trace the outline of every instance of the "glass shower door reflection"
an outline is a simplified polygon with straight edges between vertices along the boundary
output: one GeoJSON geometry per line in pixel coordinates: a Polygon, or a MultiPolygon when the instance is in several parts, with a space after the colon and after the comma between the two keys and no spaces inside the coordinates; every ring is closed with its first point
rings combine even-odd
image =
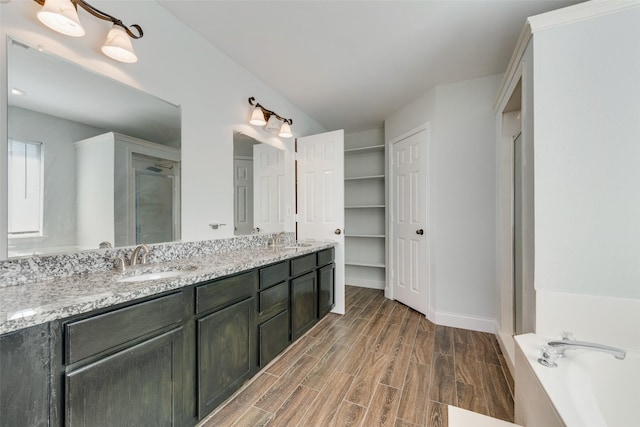
{"type": "Polygon", "coordinates": [[[165,242],[174,240],[174,210],[173,205],[175,184],[174,177],[156,173],[136,170],[135,179],[135,210],[136,232],[136,244],[165,242]]]}

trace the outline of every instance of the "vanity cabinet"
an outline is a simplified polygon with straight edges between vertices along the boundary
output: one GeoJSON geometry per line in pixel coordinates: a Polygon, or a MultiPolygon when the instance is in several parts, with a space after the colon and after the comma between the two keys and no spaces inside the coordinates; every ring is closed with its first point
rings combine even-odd
{"type": "Polygon", "coordinates": [[[292,339],[296,340],[312,327],[318,321],[317,288],[317,273],[314,271],[291,280],[292,332],[292,339]]]}
{"type": "Polygon", "coordinates": [[[200,419],[204,417],[242,385],[258,369],[255,362],[256,344],[255,315],[256,311],[255,297],[257,289],[257,276],[255,270],[242,274],[218,280],[196,287],[196,307],[197,311],[196,332],[198,415],[200,419]]]}
{"type": "Polygon", "coordinates": [[[258,300],[258,327],[259,353],[258,364],[260,368],[265,366],[291,343],[290,318],[289,305],[290,301],[288,280],[289,274],[289,261],[285,261],[260,269],[260,290],[258,300]]]}
{"type": "Polygon", "coordinates": [[[64,417],[66,426],[137,425],[172,426],[184,424],[183,380],[184,370],[184,313],[185,299],[182,291],[85,318],[63,322],[64,362],[66,366],[63,372],[64,392],[64,417]]]}
{"type": "Polygon", "coordinates": [[[65,404],[66,426],[82,426],[86,427],[105,426],[170,426],[182,424],[181,408],[183,363],[182,359],[183,333],[182,328],[176,328],[126,349],[65,374],[65,404]]]}
{"type": "Polygon", "coordinates": [[[296,340],[312,327],[334,307],[334,248],[330,248],[316,253],[302,256],[291,260],[291,275],[296,276],[290,280],[291,293],[291,327],[292,339],[296,340]]]}
{"type": "Polygon", "coordinates": [[[0,426],[192,426],[207,415],[310,328],[333,307],[333,247],[218,279],[186,286],[181,289],[0,335],[0,426]]]}
{"type": "Polygon", "coordinates": [[[26,426],[45,427],[50,425],[50,388],[51,369],[49,324],[35,326],[0,336],[0,426],[26,426]]]}
{"type": "Polygon", "coordinates": [[[335,272],[334,257],[335,255],[334,248],[331,248],[318,252],[317,256],[319,269],[318,270],[318,311],[320,319],[325,316],[335,305],[334,286],[334,276],[335,272]]]}

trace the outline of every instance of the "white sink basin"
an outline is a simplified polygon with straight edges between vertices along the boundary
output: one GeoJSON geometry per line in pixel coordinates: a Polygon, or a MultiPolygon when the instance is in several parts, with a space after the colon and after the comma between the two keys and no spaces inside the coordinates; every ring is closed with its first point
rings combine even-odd
{"type": "Polygon", "coordinates": [[[176,270],[172,270],[170,271],[158,272],[136,275],[127,277],[117,280],[117,282],[134,282],[155,280],[176,277],[183,275],[187,272],[186,271],[176,270]]]}

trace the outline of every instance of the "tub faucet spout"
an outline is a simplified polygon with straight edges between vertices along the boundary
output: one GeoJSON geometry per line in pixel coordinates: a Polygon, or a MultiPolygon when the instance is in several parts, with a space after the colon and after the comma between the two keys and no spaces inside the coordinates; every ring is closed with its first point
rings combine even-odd
{"type": "Polygon", "coordinates": [[[626,356],[626,351],[623,349],[591,342],[571,340],[564,340],[560,341],[554,341],[548,342],[548,345],[556,349],[560,357],[564,357],[565,350],[585,349],[604,352],[613,355],[616,359],[623,360],[626,356]]]}

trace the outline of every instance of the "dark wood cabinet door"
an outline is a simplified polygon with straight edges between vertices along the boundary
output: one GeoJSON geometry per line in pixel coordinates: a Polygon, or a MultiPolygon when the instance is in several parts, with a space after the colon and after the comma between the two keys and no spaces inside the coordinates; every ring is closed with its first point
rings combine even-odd
{"type": "Polygon", "coordinates": [[[130,427],[151,426],[155,427],[181,425],[183,418],[181,411],[183,362],[182,358],[183,334],[182,328],[177,328],[68,373],[65,375],[66,387],[66,426],[83,426],[90,427],[107,426],[130,427]]]}
{"type": "Polygon", "coordinates": [[[264,367],[287,347],[291,342],[289,328],[289,311],[285,310],[259,326],[259,362],[260,368],[264,367]]]}
{"type": "Polygon", "coordinates": [[[49,406],[51,369],[50,358],[49,324],[45,324],[32,327],[0,336],[0,426],[49,426],[49,406]]]}
{"type": "Polygon", "coordinates": [[[252,375],[257,365],[255,355],[256,339],[255,312],[255,296],[197,320],[198,385],[198,414],[201,419],[238,388],[252,375]]]}
{"type": "Polygon", "coordinates": [[[318,269],[319,291],[319,315],[321,318],[329,312],[334,306],[334,265],[330,264],[318,269]]]}
{"type": "Polygon", "coordinates": [[[317,276],[315,271],[291,280],[291,296],[292,336],[293,340],[297,339],[314,325],[317,321],[318,317],[317,276]]]}

